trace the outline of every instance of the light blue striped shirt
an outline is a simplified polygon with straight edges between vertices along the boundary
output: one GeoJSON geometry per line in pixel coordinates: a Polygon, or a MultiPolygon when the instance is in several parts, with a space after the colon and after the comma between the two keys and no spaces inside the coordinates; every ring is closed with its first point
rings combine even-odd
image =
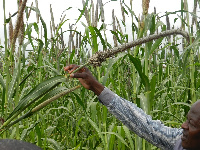
{"type": "Polygon", "coordinates": [[[104,88],[104,89],[99,96],[99,101],[105,105],[108,109],[111,114],[112,114],[131,130],[141,137],[157,147],[162,149],[165,150],[173,150],[175,144],[180,138],[182,134],[182,129],[168,127],[164,125],[161,121],[157,120],[152,120],[152,117],[144,113],[144,111],[136,106],[135,104],[128,101],[120,97],[116,94],[107,88],[104,88]]]}

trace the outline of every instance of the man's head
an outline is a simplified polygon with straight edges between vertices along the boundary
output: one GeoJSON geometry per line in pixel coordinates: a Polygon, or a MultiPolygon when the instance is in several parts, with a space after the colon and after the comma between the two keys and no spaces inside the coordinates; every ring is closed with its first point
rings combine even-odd
{"type": "Polygon", "coordinates": [[[188,113],[186,123],[185,121],[182,125],[183,130],[182,143],[183,148],[187,149],[198,150],[200,149],[200,100],[199,100],[193,104],[189,112],[188,113]]]}

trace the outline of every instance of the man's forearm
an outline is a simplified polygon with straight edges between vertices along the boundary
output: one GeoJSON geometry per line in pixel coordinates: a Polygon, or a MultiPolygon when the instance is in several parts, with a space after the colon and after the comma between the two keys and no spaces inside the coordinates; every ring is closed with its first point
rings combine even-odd
{"type": "Polygon", "coordinates": [[[97,81],[94,81],[92,88],[90,90],[94,92],[98,97],[103,90],[104,90],[104,86],[97,81]]]}
{"type": "Polygon", "coordinates": [[[143,110],[139,108],[134,104],[120,97],[105,87],[104,89],[99,96],[99,101],[105,105],[108,109],[111,114],[112,114],[131,130],[135,132],[138,135],[154,145],[162,149],[168,150],[172,150],[175,143],[180,137],[182,133],[182,129],[170,128],[165,126],[158,120],[152,120],[151,116],[145,114],[143,110]]]}

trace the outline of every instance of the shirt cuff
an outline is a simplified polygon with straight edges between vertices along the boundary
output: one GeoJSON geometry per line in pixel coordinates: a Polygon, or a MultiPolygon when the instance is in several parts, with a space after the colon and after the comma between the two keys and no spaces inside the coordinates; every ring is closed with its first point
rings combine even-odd
{"type": "Polygon", "coordinates": [[[116,94],[109,89],[105,87],[104,89],[98,97],[99,100],[103,105],[108,106],[111,101],[116,97],[116,94]]]}

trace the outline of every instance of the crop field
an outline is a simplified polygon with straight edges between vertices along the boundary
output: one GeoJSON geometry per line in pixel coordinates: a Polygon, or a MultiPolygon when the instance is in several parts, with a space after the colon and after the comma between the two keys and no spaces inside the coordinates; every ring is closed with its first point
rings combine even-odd
{"type": "Polygon", "coordinates": [[[167,126],[180,128],[192,104],[200,98],[200,20],[199,16],[200,0],[194,0],[193,12],[188,12],[188,0],[180,0],[180,10],[173,12],[167,12],[162,16],[156,12],[148,12],[149,0],[142,0],[142,11],[140,16],[136,16],[132,7],[132,1],[117,1],[121,6],[121,16],[116,16],[113,9],[112,14],[112,25],[105,24],[106,15],[104,11],[105,0],[82,0],[82,7],[79,16],[73,24],[68,23],[67,12],[70,6],[62,16],[59,23],[54,21],[54,10],[50,7],[49,15],[51,16],[50,29],[46,26],[50,24],[43,20],[46,14],[42,14],[38,8],[39,1],[35,0],[29,7],[26,0],[16,0],[19,9],[16,13],[6,16],[5,10],[7,6],[3,0],[4,14],[0,14],[2,19],[4,18],[4,24],[0,26],[4,31],[4,38],[0,44],[0,138],[17,139],[33,143],[45,150],[139,150],[157,150],[157,148],[136,135],[108,112],[107,108],[98,101],[98,97],[92,92],[81,86],[78,80],[70,78],[63,69],[67,64],[75,64],[88,67],[98,81],[120,96],[136,104],[155,120],[160,120],[167,126]],[[36,14],[35,20],[31,23],[26,23],[32,13],[36,14]],[[112,35],[112,42],[108,41],[107,33],[112,35]],[[79,29],[78,22],[84,27],[84,31],[79,29]],[[178,28],[173,24],[178,22],[181,24],[178,28]],[[66,24],[70,24],[68,29],[62,27],[66,24]],[[170,19],[171,15],[177,16],[174,20],[170,19]],[[127,24],[127,19],[131,19],[131,24],[127,24]],[[112,26],[112,31],[106,28],[112,26]],[[161,21],[164,17],[166,21],[161,21]]]}

